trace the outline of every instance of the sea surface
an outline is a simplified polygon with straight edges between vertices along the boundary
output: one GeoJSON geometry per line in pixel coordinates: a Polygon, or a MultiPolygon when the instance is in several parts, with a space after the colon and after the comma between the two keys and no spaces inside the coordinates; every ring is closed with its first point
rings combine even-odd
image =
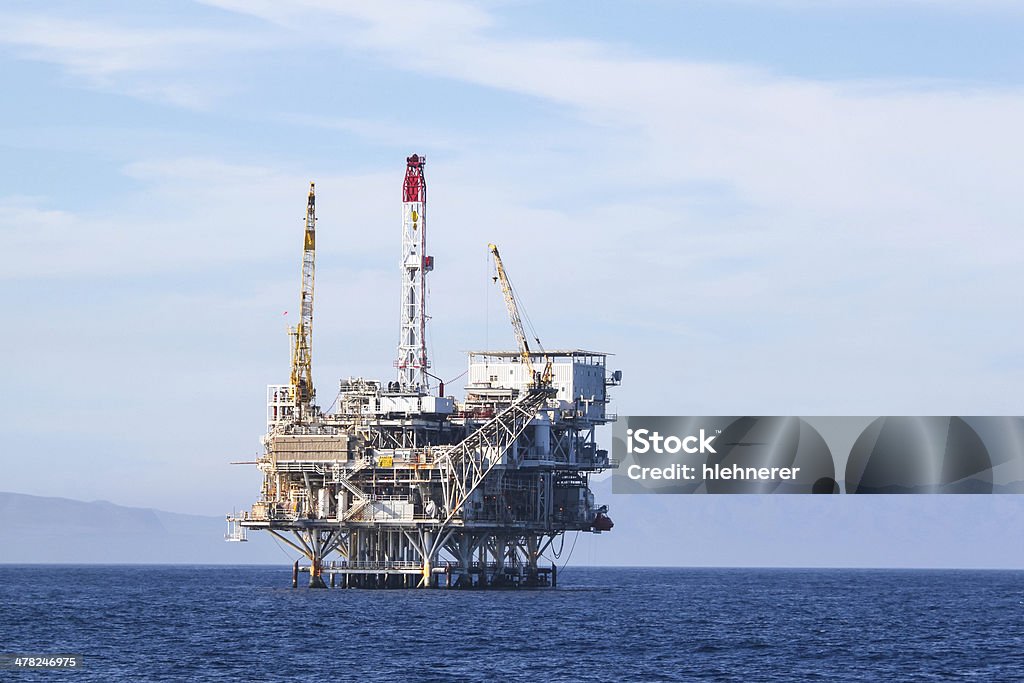
{"type": "Polygon", "coordinates": [[[1024,572],[986,571],[564,568],[557,589],[483,590],[329,590],[291,589],[291,567],[0,565],[0,653],[83,654],[83,668],[71,671],[0,671],[0,680],[127,681],[676,681],[699,680],[736,681],[1024,681],[1024,572]]]}

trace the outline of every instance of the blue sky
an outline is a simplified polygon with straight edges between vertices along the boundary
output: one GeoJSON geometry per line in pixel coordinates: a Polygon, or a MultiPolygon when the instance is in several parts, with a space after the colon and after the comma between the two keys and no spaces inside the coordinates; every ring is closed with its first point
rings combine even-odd
{"type": "Polygon", "coordinates": [[[8,330],[3,339],[4,489],[214,514],[251,502],[259,487],[255,471],[225,464],[257,453],[265,384],[287,378],[286,311],[296,307],[302,210],[309,179],[318,182],[319,227],[314,371],[322,403],[329,404],[340,376],[389,377],[397,338],[399,188],[407,154],[427,155],[432,247],[431,350],[438,375],[456,377],[466,349],[512,344],[500,298],[489,279],[486,243],[497,242],[545,345],[611,350],[627,381],[615,396],[621,414],[1021,414],[1022,197],[1019,176],[1024,151],[1023,10],[1015,2],[938,0],[800,1],[372,3],[215,0],[193,3],[6,3],[0,11],[0,277],[8,330]]]}

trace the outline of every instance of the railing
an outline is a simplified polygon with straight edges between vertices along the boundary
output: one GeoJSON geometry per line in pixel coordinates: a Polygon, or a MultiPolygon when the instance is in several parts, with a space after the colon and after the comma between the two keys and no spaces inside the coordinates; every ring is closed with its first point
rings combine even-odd
{"type": "Polygon", "coordinates": [[[423,567],[422,562],[408,561],[349,561],[343,560],[338,562],[332,563],[330,569],[341,570],[419,570],[423,567]]]}
{"type": "Polygon", "coordinates": [[[605,469],[617,469],[620,463],[618,459],[605,458],[601,459],[582,460],[575,463],[579,468],[588,470],[605,469]]]}
{"type": "Polygon", "coordinates": [[[242,512],[241,521],[293,521],[299,518],[299,513],[289,505],[272,502],[263,502],[254,504],[251,512],[242,512]]]}
{"type": "Polygon", "coordinates": [[[327,469],[325,465],[326,461],[296,460],[288,460],[284,461],[276,461],[273,466],[276,472],[293,473],[311,472],[322,476],[326,474],[327,469]]]}

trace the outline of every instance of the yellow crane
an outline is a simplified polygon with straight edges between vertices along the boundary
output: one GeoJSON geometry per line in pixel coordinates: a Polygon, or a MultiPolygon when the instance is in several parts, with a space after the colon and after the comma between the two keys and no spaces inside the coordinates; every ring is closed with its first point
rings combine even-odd
{"type": "Polygon", "coordinates": [[[530,368],[534,379],[533,385],[544,387],[550,387],[553,377],[553,367],[551,359],[545,355],[545,365],[541,373],[534,370],[532,362],[532,355],[519,311],[518,303],[511,284],[504,267],[498,248],[495,244],[490,243],[488,247],[494,261],[496,269],[495,279],[499,282],[503,292],[508,313],[519,348],[521,358],[526,367],[530,368]]]}
{"type": "Polygon", "coordinates": [[[315,248],[315,185],[311,181],[307,203],[303,248],[299,320],[296,326],[290,330],[293,340],[291,371],[290,381],[292,397],[297,413],[297,418],[301,420],[311,412],[315,391],[313,386],[311,369],[312,351],[312,331],[314,288],[315,248]]]}

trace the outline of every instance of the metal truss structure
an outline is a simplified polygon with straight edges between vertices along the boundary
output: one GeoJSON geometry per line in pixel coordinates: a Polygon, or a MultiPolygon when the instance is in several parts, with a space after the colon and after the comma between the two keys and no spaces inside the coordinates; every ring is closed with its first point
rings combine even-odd
{"type": "Polygon", "coordinates": [[[268,386],[265,450],[256,463],[263,476],[261,495],[248,511],[228,516],[232,540],[244,540],[246,530],[266,530],[308,559],[310,586],[375,587],[549,586],[558,580],[552,551],[566,532],[601,532],[611,529],[606,506],[597,506],[588,484],[591,474],[617,466],[596,443],[596,428],[616,418],[607,412],[608,388],[619,384],[621,373],[606,370],[607,354],[574,349],[533,353],[529,350],[470,352],[465,398],[459,399],[426,391],[426,352],[422,343],[424,262],[422,157],[409,156],[403,194],[403,265],[403,311],[398,380],[385,383],[361,378],[342,379],[334,413],[322,413],[316,406],[298,407],[304,393],[302,382],[268,386]],[[409,249],[409,235],[419,236],[416,249],[409,249]]]}

